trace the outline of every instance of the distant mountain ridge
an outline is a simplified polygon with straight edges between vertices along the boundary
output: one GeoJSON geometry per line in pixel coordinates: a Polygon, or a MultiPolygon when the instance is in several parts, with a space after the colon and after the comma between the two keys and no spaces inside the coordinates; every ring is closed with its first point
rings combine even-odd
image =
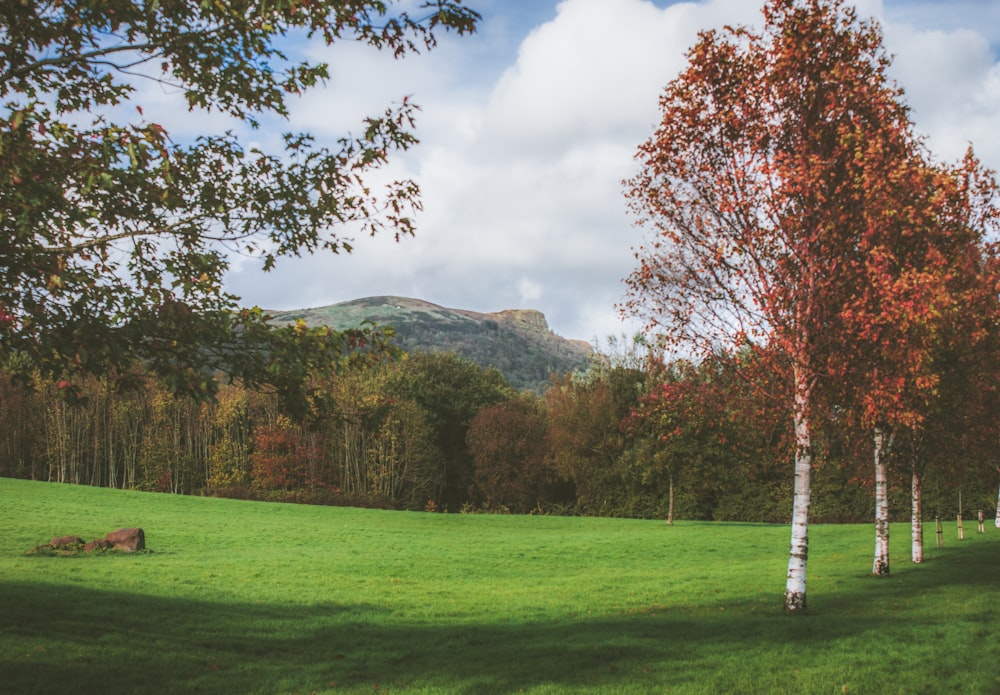
{"type": "Polygon", "coordinates": [[[418,299],[393,296],[379,296],[358,299],[318,308],[270,312],[276,322],[289,322],[301,319],[311,326],[325,325],[340,330],[358,326],[365,321],[394,328],[396,344],[407,352],[453,352],[480,365],[497,367],[515,388],[540,393],[548,386],[552,374],[560,375],[587,367],[593,356],[593,347],[585,341],[562,338],[551,331],[543,314],[539,311],[511,309],[490,313],[448,308],[418,299]]]}

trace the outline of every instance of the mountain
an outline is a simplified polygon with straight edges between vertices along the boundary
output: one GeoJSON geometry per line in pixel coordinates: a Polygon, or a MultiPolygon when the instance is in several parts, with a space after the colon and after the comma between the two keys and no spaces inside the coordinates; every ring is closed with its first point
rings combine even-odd
{"type": "Polygon", "coordinates": [[[551,331],[543,314],[534,310],[508,310],[492,313],[483,313],[442,307],[422,300],[391,296],[381,296],[354,300],[319,308],[270,312],[276,322],[289,322],[301,319],[311,326],[325,325],[338,330],[359,326],[364,320],[395,328],[396,342],[406,352],[453,352],[480,365],[497,367],[515,388],[542,393],[549,383],[551,373],[561,375],[577,369],[585,369],[592,359],[593,349],[587,342],[562,338],[551,331]]]}

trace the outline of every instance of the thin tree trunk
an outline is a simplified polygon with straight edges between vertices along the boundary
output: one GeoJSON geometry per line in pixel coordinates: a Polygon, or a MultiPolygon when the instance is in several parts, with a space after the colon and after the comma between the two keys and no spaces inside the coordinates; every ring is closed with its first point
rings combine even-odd
{"type": "Polygon", "coordinates": [[[796,442],[793,508],[790,549],[784,605],[787,613],[802,613],[807,609],[806,588],[806,571],[808,552],[808,516],[811,493],[812,450],[810,424],[808,415],[811,392],[811,384],[798,366],[795,372],[794,426],[796,442]]]}
{"type": "Polygon", "coordinates": [[[997,514],[996,513],[995,526],[996,528],[1000,528],[1000,491],[998,491],[997,514]]]}
{"type": "MultiPolygon", "coordinates": [[[[673,472],[671,471],[669,475],[668,509],[667,525],[673,525],[674,521],[674,510],[675,512],[674,502],[675,498],[674,493],[674,481],[673,472]]],[[[998,504],[998,509],[1000,509],[1000,504],[998,504]]]]}
{"type": "Polygon", "coordinates": [[[911,536],[911,558],[913,563],[923,563],[923,551],[922,501],[922,476],[915,459],[913,462],[911,491],[912,495],[911,536]]]}
{"type": "Polygon", "coordinates": [[[891,443],[891,439],[888,429],[878,424],[875,428],[874,441],[875,488],[875,549],[873,567],[872,571],[874,575],[883,577],[890,575],[889,552],[889,519],[887,473],[887,460],[891,443]]]}

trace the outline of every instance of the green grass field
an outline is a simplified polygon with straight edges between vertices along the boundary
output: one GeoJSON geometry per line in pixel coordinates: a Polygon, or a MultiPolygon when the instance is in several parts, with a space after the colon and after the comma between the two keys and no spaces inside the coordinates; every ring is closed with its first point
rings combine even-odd
{"type": "Polygon", "coordinates": [[[578,518],[443,515],[283,505],[151,494],[0,479],[0,693],[311,693],[315,692],[518,693],[1000,693],[1000,532],[989,524],[983,536],[967,524],[966,541],[957,541],[954,522],[946,526],[945,547],[937,550],[931,528],[925,565],[910,565],[908,527],[894,526],[893,577],[881,580],[869,577],[874,532],[867,526],[817,526],[812,529],[809,586],[810,615],[785,617],[781,608],[789,530],[783,526],[711,523],[680,523],[578,518]],[[91,540],[124,525],[145,528],[148,553],[61,557],[27,555],[28,550],[56,535],[75,534],[91,540]]]}

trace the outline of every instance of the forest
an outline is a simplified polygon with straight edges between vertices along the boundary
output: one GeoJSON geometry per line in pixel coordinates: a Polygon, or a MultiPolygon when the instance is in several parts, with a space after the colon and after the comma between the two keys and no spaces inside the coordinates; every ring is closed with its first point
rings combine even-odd
{"type": "MultiPolygon", "coordinates": [[[[0,476],[197,495],[431,511],[595,515],[646,518],[788,522],[791,512],[792,421],[784,407],[788,376],[770,370],[774,363],[750,350],[700,361],[666,360],[638,338],[613,340],[588,369],[555,376],[543,396],[511,388],[501,373],[450,353],[414,353],[395,360],[364,364],[314,382],[335,404],[324,416],[301,420],[289,416],[273,393],[236,384],[221,384],[215,401],[177,396],[149,375],[124,388],[112,379],[94,378],[81,386],[81,400],[72,404],[60,395],[58,384],[41,381],[30,386],[5,376],[0,383],[0,476]]],[[[1000,474],[987,387],[975,398],[965,384],[919,436],[899,433],[888,465],[891,518],[909,519],[913,471],[922,473],[925,518],[992,513],[1000,474]]],[[[830,406],[820,420],[812,515],[819,522],[870,522],[873,512],[873,440],[847,408],[830,406]]]]}

